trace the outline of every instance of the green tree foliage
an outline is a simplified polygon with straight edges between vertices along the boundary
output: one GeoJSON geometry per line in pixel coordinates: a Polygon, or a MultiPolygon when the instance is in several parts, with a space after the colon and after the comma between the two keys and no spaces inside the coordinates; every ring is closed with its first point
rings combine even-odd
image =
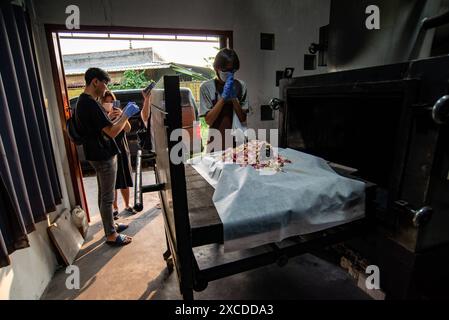
{"type": "Polygon", "coordinates": [[[121,83],[112,87],[111,89],[136,89],[143,88],[149,83],[150,79],[147,79],[145,75],[145,71],[141,71],[141,72],[134,70],[126,70],[123,74],[123,76],[121,80],[121,83]]]}
{"type": "MultiPolygon", "coordinates": [[[[213,63],[215,59],[215,56],[211,56],[213,57],[203,57],[203,59],[206,63],[207,65],[205,66],[213,70],[214,69],[213,67],[213,63]]],[[[218,52],[221,49],[218,47],[212,47],[218,52]]]]}

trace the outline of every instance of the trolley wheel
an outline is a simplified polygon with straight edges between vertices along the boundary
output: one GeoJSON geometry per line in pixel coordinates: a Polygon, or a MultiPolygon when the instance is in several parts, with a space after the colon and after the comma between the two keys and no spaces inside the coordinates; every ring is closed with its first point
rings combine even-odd
{"type": "Polygon", "coordinates": [[[198,292],[202,291],[206,289],[208,285],[208,282],[204,280],[196,280],[194,284],[194,289],[197,293],[198,292]]]}
{"type": "Polygon", "coordinates": [[[141,212],[143,209],[143,204],[139,203],[134,205],[134,210],[138,211],[136,212],[141,212]]]}

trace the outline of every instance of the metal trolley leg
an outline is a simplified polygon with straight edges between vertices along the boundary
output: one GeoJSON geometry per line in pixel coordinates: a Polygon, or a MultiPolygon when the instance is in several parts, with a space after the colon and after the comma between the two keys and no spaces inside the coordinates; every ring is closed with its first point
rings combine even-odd
{"type": "Polygon", "coordinates": [[[172,255],[170,249],[167,236],[166,234],[166,244],[167,248],[165,252],[163,253],[163,257],[166,262],[167,266],[167,268],[170,274],[172,272],[174,268],[173,259],[171,256],[172,255]]]}
{"type": "Polygon", "coordinates": [[[137,152],[136,163],[135,181],[134,198],[134,209],[139,212],[143,210],[144,206],[143,205],[143,193],[154,192],[160,191],[164,189],[164,184],[158,184],[158,183],[150,185],[142,185],[142,167],[141,169],[142,161],[142,151],[140,148],[137,152]]]}

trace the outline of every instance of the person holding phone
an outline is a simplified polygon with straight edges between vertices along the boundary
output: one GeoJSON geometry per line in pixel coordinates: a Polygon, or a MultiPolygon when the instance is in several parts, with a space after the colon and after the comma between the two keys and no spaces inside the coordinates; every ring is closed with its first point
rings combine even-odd
{"type": "MultiPolygon", "coordinates": [[[[150,120],[149,122],[151,115],[151,91],[154,87],[156,84],[153,82],[148,85],[143,91],[142,89],[142,95],[144,99],[143,106],[141,112],[141,118],[144,125],[147,130],[151,130],[149,128],[149,126],[151,126],[150,120]]],[[[149,145],[151,145],[151,148],[154,153],[154,142],[155,141],[150,141],[149,145]]],[[[161,207],[161,204],[159,202],[154,206],[158,209],[162,208],[161,207]]],[[[154,138],[151,134],[151,140],[154,138]]],[[[148,139],[148,134],[147,137],[148,139]]]]}
{"type": "Polygon", "coordinates": [[[143,122],[145,127],[148,128],[148,121],[150,117],[151,113],[151,91],[154,87],[156,84],[152,82],[143,90],[142,91],[142,96],[144,99],[143,106],[141,112],[141,118],[143,122]]]}
{"type": "Polygon", "coordinates": [[[213,141],[219,137],[211,136],[210,130],[207,145],[207,152],[223,150],[234,145],[225,145],[226,141],[231,141],[235,144],[235,140],[232,134],[234,114],[242,124],[246,122],[248,109],[247,88],[245,83],[241,80],[236,79],[234,76],[240,67],[240,62],[237,54],[233,49],[225,48],[219,51],[214,60],[213,66],[216,73],[216,78],[203,83],[200,88],[200,117],[204,117],[206,122],[210,128],[218,130],[221,135],[221,141],[213,141]]]}
{"type": "Polygon", "coordinates": [[[75,110],[75,114],[84,129],[85,140],[83,143],[83,148],[86,158],[94,169],[96,173],[98,186],[98,204],[104,229],[107,244],[118,246],[126,245],[132,242],[132,238],[120,233],[128,227],[127,225],[114,224],[113,219],[113,209],[114,189],[116,177],[117,165],[117,155],[120,151],[114,139],[125,127],[128,119],[140,111],[138,106],[133,103],[128,103],[123,111],[119,110],[116,114],[118,117],[113,123],[109,118],[107,114],[97,99],[101,99],[107,89],[107,85],[111,80],[107,72],[99,68],[90,68],[86,71],[84,76],[86,83],[83,93],[79,96],[75,110]]]}
{"type": "MultiPolygon", "coordinates": [[[[118,191],[119,189],[123,198],[125,206],[124,210],[132,215],[138,213],[129,205],[130,199],[130,187],[133,187],[131,157],[129,147],[126,135],[126,133],[131,131],[131,126],[128,120],[122,131],[115,137],[115,141],[121,153],[117,155],[117,171],[113,207],[113,213],[114,219],[118,219],[119,210],[118,205],[118,191]]],[[[122,112],[119,106],[114,106],[115,103],[119,102],[111,91],[107,90],[101,100],[102,105],[112,122],[116,121],[121,116],[122,112]]]]}

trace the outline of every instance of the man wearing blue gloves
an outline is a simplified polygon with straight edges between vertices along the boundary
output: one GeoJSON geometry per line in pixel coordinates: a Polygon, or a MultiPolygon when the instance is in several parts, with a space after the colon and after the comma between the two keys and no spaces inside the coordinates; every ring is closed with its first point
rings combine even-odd
{"type": "Polygon", "coordinates": [[[209,134],[207,152],[223,150],[229,147],[233,147],[233,145],[225,145],[225,141],[233,141],[231,134],[234,112],[238,119],[242,123],[246,122],[246,114],[248,109],[247,90],[244,82],[234,78],[235,71],[239,70],[240,64],[239,59],[236,52],[232,49],[224,48],[219,51],[215,58],[213,66],[216,73],[216,78],[203,83],[200,88],[200,117],[204,115],[206,122],[210,128],[218,130],[221,135],[221,147],[219,150],[220,141],[213,141],[216,137],[209,134]]]}
{"type": "Polygon", "coordinates": [[[139,107],[134,103],[130,103],[125,107],[123,111],[116,110],[118,118],[114,123],[110,121],[108,116],[104,110],[98,102],[98,99],[103,96],[111,77],[104,70],[97,68],[89,68],[85,73],[86,86],[84,91],[80,96],[77,103],[75,113],[75,118],[79,128],[83,133],[85,140],[83,147],[86,158],[95,170],[97,175],[98,191],[98,204],[106,238],[106,243],[119,246],[128,244],[132,241],[131,237],[119,233],[126,229],[127,225],[114,225],[113,218],[113,204],[117,164],[116,154],[120,153],[114,139],[124,128],[129,117],[139,112],[139,107]]]}

